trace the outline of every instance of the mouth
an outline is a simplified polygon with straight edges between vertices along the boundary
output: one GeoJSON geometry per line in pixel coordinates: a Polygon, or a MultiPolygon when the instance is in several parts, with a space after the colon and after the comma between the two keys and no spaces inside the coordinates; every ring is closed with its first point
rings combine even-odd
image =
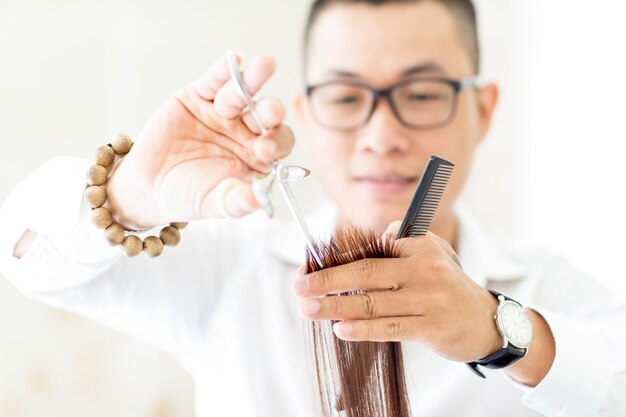
{"type": "Polygon", "coordinates": [[[405,192],[409,187],[412,191],[416,187],[419,177],[417,176],[410,176],[397,173],[379,173],[373,174],[358,176],[354,178],[357,183],[366,187],[377,194],[396,194],[405,192]]]}

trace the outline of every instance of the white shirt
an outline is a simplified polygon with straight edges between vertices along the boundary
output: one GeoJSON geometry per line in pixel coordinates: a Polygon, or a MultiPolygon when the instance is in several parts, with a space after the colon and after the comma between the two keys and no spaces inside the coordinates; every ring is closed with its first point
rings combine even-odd
{"type": "MultiPolygon", "coordinates": [[[[312,417],[314,408],[308,382],[303,319],[298,315],[296,298],[290,292],[297,267],[303,262],[303,246],[293,225],[266,219],[260,212],[239,220],[212,220],[195,222],[183,230],[180,246],[166,249],[159,258],[127,258],[106,243],[102,233],[88,222],[89,209],[83,200],[84,174],[90,161],[58,157],[38,169],[12,191],[0,212],[0,270],[19,290],[41,301],[93,319],[154,344],[171,353],[191,373],[196,385],[196,408],[198,416],[312,417]],[[27,228],[39,233],[30,250],[20,259],[13,258],[13,247],[27,228]]],[[[486,381],[477,377],[463,364],[442,359],[416,343],[403,343],[413,417],[556,416],[626,416],[626,304],[597,282],[572,269],[563,258],[541,251],[508,249],[495,245],[463,210],[459,210],[459,258],[467,275],[482,285],[504,293],[541,313],[555,336],[556,358],[546,378],[533,389],[515,383],[499,371],[487,371],[486,381]]],[[[328,204],[308,222],[315,236],[327,236],[333,228],[337,212],[328,204]]]]}

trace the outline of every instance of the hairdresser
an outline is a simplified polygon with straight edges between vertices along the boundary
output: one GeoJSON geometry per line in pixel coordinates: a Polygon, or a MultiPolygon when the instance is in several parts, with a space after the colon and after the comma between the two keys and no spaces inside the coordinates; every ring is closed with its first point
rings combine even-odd
{"type": "MultiPolygon", "coordinates": [[[[259,116],[270,131],[261,135],[230,77],[224,56],[200,77],[174,94],[145,126],[132,145],[126,136],[117,137],[98,151],[96,168],[90,160],[60,157],[45,164],[15,188],[0,211],[0,264],[3,274],[20,290],[43,302],[89,317],[152,343],[171,353],[193,376],[196,386],[196,409],[199,416],[313,416],[306,375],[302,320],[338,320],[335,335],[346,340],[403,341],[415,416],[626,416],[626,303],[554,254],[528,249],[498,247],[456,202],[465,182],[476,149],[488,132],[498,100],[498,86],[478,83],[479,53],[474,7],[469,0],[377,1],[355,0],[319,0],[313,3],[305,35],[305,84],[293,103],[302,139],[329,201],[309,222],[316,236],[350,223],[394,236],[429,156],[436,154],[457,165],[427,237],[405,240],[399,259],[369,259],[307,275],[302,274],[303,250],[296,228],[265,219],[250,186],[251,179],[269,172],[271,161],[289,155],[295,137],[284,123],[285,106],[274,97],[258,101],[259,116]],[[374,290],[360,296],[319,298],[324,295],[358,289],[374,290]],[[143,239],[126,237],[133,230],[147,230],[143,239]]],[[[243,77],[250,92],[256,94],[274,71],[274,60],[259,56],[247,64],[243,77]]]]}

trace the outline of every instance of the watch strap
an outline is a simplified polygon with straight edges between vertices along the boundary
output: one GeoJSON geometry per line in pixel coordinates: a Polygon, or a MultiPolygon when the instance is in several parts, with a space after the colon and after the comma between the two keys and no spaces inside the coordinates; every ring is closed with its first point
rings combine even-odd
{"type": "MultiPolygon", "coordinates": [[[[527,352],[527,348],[519,348],[507,342],[507,346],[500,349],[494,353],[482,359],[472,362],[466,364],[475,374],[483,378],[487,377],[479,370],[478,365],[491,369],[500,369],[509,366],[525,356],[527,352]]],[[[500,295],[506,300],[517,302],[503,294],[493,290],[487,290],[498,300],[500,295]]]]}
{"type": "Polygon", "coordinates": [[[508,366],[525,356],[527,349],[522,349],[509,344],[504,348],[502,348],[489,356],[473,362],[467,363],[468,367],[477,375],[485,379],[485,375],[478,369],[478,365],[491,369],[500,369],[508,366]]]}

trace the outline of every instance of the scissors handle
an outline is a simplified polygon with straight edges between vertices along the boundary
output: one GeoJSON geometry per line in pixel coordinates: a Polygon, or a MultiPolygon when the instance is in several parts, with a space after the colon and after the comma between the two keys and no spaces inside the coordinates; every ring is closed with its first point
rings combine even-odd
{"type": "Polygon", "coordinates": [[[263,123],[257,110],[253,99],[244,82],[243,77],[239,68],[234,51],[229,49],[227,52],[227,59],[230,73],[235,82],[235,85],[240,96],[244,101],[260,131],[264,135],[269,131],[263,123]]]}
{"type": "MultiPolygon", "coordinates": [[[[301,231],[304,236],[306,244],[320,268],[324,267],[320,257],[313,243],[314,240],[298,207],[290,188],[288,182],[292,180],[299,175],[293,175],[295,170],[289,167],[274,161],[272,165],[272,179],[266,183],[264,182],[256,182],[257,187],[252,188],[261,195],[256,196],[258,201],[260,199],[265,211],[271,216],[273,213],[273,207],[269,198],[269,192],[273,183],[276,179],[286,201],[288,207],[291,213],[297,222],[301,231]],[[262,189],[261,185],[267,187],[262,189]]],[[[236,54],[231,50],[227,50],[227,59],[230,73],[239,94],[246,104],[254,120],[262,134],[266,134],[268,130],[263,123],[257,110],[253,99],[246,87],[236,59],[236,54]]],[[[303,177],[307,176],[309,171],[302,168],[296,173],[303,177]]]]}

